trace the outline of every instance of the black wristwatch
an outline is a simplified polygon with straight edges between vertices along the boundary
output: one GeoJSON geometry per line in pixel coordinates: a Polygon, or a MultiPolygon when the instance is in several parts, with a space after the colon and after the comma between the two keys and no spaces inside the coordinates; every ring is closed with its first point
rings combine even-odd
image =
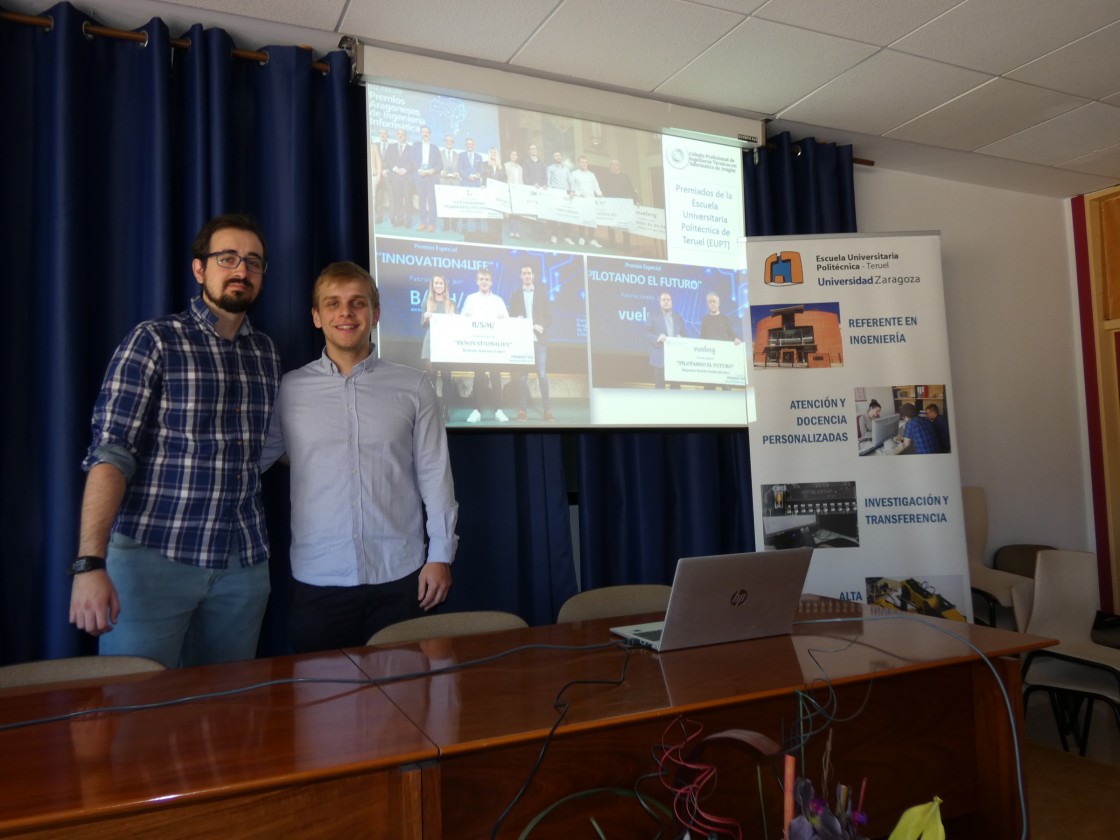
{"type": "Polygon", "coordinates": [[[105,569],[106,564],[104,558],[96,556],[81,556],[74,560],[67,573],[71,576],[95,570],[105,569]]]}

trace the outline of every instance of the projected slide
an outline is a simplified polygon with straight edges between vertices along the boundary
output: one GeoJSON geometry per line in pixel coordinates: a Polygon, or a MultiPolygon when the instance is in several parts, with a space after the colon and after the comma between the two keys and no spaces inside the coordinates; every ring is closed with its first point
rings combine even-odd
{"type": "Polygon", "coordinates": [[[751,340],[743,250],[742,149],[733,146],[384,85],[367,84],[372,268],[379,284],[382,310],[377,339],[380,357],[429,370],[449,425],[467,427],[740,425],[751,420],[748,350],[751,340]]]}

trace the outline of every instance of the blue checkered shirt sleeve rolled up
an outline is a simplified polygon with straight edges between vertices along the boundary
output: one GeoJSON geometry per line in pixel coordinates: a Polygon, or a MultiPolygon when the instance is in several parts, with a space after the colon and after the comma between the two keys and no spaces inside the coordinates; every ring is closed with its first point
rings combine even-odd
{"type": "Polygon", "coordinates": [[[120,463],[120,454],[127,452],[135,466],[113,528],[178,562],[210,568],[224,568],[230,556],[236,554],[242,566],[266,561],[269,549],[260,492],[259,460],[279,382],[281,363],[273,341],[245,323],[233,342],[220,337],[214,330],[214,317],[197,297],[187,312],[141,323],[124,339],[111,360],[93,414],[93,440],[82,467],[87,470],[99,462],[120,463]]]}

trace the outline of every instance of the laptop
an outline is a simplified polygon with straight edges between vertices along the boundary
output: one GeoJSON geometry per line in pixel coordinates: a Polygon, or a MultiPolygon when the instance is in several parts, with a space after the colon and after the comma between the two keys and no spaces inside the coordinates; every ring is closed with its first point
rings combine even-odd
{"type": "Polygon", "coordinates": [[[610,628],[612,633],[660,652],[764,637],[790,634],[797,612],[813,549],[805,547],[758,552],[683,558],[678,561],[664,621],[610,628]]]}

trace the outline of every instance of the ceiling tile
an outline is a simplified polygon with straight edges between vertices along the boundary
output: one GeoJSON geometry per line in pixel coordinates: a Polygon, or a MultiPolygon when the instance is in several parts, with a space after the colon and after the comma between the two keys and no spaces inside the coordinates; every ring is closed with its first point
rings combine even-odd
{"type": "Polygon", "coordinates": [[[877,50],[874,46],[757,19],[751,18],[658,88],[657,92],[686,98],[703,103],[727,106],[765,114],[776,113],[865,59],[877,50]]]}
{"type": "Polygon", "coordinates": [[[1061,164],[1061,168],[1078,172],[1104,176],[1120,180],[1120,145],[1116,145],[1077,159],[1061,164]]]}
{"type": "Polygon", "coordinates": [[[612,85],[650,91],[745,19],[742,15],[678,0],[613,0],[609,4],[596,0],[566,0],[512,59],[514,65],[578,79],[609,80],[612,85]]]}
{"type": "Polygon", "coordinates": [[[339,27],[341,31],[367,41],[396,44],[442,53],[505,63],[522,46],[556,5],[555,0],[518,0],[516,14],[511,14],[509,4],[496,0],[352,0],[339,27]]]}
{"type": "Polygon", "coordinates": [[[771,0],[755,13],[760,18],[881,46],[889,44],[958,4],[961,0],[862,0],[858,3],[846,3],[833,0],[771,0]]]}
{"type": "Polygon", "coordinates": [[[1027,64],[1007,74],[1009,78],[1092,99],[1101,99],[1120,92],[1120,61],[1116,60],[1120,52],[1120,22],[1117,22],[1027,64]]]}
{"type": "Polygon", "coordinates": [[[299,26],[330,31],[334,31],[346,4],[345,0],[323,0],[319,2],[307,2],[307,0],[237,0],[235,5],[226,0],[175,0],[175,5],[231,13],[249,18],[259,18],[299,26]]]}
{"type": "Polygon", "coordinates": [[[1012,70],[1120,18],[1120,4],[1113,0],[968,0],[891,45],[898,50],[998,75],[1012,70]]]}
{"type": "Polygon", "coordinates": [[[704,0],[705,5],[739,13],[744,15],[748,15],[752,13],[757,9],[765,4],[768,0],[704,0]]]}
{"type": "Polygon", "coordinates": [[[980,153],[1047,165],[1057,165],[1114,146],[1120,138],[1120,108],[1093,102],[976,150],[980,153]]]}
{"type": "Polygon", "coordinates": [[[779,114],[781,118],[872,134],[884,134],[953,98],[992,79],[989,75],[884,49],[779,114]],[[907,79],[907,85],[899,85],[898,79],[907,79]]]}
{"type": "Polygon", "coordinates": [[[853,145],[857,156],[874,160],[874,167],[856,167],[856,177],[872,177],[880,169],[902,171],[917,175],[952,180],[1033,194],[1066,197],[1105,188],[1114,182],[1105,177],[993,157],[852,132],[822,130],[815,126],[778,119],[767,127],[770,134],[788,130],[797,137],[816,136],[823,140],[853,145]]]}
{"type": "Polygon", "coordinates": [[[966,150],[974,150],[1083,105],[1082,99],[1004,79],[998,78],[961,96],[886,134],[890,137],[938,146],[966,150]]]}

